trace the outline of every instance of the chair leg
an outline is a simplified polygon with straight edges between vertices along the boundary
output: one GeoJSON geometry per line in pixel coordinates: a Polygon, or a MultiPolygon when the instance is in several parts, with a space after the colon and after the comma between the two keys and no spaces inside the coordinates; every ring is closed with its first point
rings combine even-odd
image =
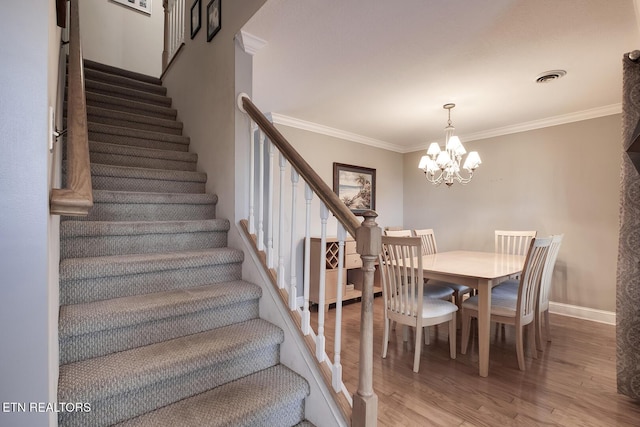
{"type": "Polygon", "coordinates": [[[532,357],[537,360],[537,350],[536,339],[536,335],[535,318],[533,322],[529,325],[528,326],[529,332],[528,330],[529,340],[529,345],[531,348],[532,357]]]}
{"type": "Polygon", "coordinates": [[[536,348],[541,351],[543,351],[542,338],[542,318],[541,313],[537,312],[534,319],[535,329],[535,334],[536,348]]]}
{"type": "Polygon", "coordinates": [[[458,308],[457,312],[455,314],[457,318],[457,323],[458,327],[461,327],[462,313],[462,302],[463,295],[458,292],[459,291],[454,291],[453,298],[454,296],[454,301],[456,305],[458,308]]]}
{"type": "Polygon", "coordinates": [[[470,336],[470,326],[471,318],[470,314],[463,312],[462,317],[462,325],[461,340],[462,338],[461,347],[461,354],[466,354],[469,340],[470,336]]]}
{"type": "Polygon", "coordinates": [[[385,317],[384,322],[383,343],[382,358],[386,358],[387,354],[389,338],[389,334],[390,320],[386,318],[385,317]]]}
{"type": "Polygon", "coordinates": [[[419,371],[420,359],[422,344],[422,328],[415,327],[415,350],[413,370],[416,374],[419,371]]]}
{"type": "Polygon", "coordinates": [[[550,326],[549,315],[549,311],[548,309],[544,311],[544,316],[545,330],[546,338],[548,342],[551,342],[550,326]]]}
{"type": "Polygon", "coordinates": [[[430,330],[428,326],[424,326],[426,327],[423,327],[424,333],[424,341],[425,345],[430,345],[430,330]]]}
{"type": "Polygon", "coordinates": [[[516,351],[519,369],[523,371],[525,370],[524,352],[523,343],[523,327],[520,325],[516,325],[516,351]]]}
{"type": "Polygon", "coordinates": [[[409,326],[407,325],[402,325],[403,342],[408,342],[409,338],[409,326]]]}
{"type": "Polygon", "coordinates": [[[453,313],[450,321],[449,322],[449,335],[450,355],[451,359],[456,359],[456,346],[457,324],[456,320],[457,316],[457,313],[453,313]]]}

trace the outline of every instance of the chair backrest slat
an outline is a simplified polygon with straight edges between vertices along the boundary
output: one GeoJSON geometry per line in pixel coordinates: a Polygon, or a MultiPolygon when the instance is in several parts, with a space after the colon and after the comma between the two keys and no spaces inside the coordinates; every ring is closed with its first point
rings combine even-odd
{"type": "Polygon", "coordinates": [[[517,317],[521,319],[524,324],[528,324],[532,320],[537,308],[538,291],[547,254],[552,241],[551,237],[545,238],[533,238],[530,243],[522,273],[520,279],[520,284],[518,292],[517,317]]]}
{"type": "Polygon", "coordinates": [[[421,238],[422,246],[422,255],[431,255],[437,253],[437,246],[435,237],[433,229],[414,229],[413,231],[414,235],[421,238]]]}
{"type": "Polygon", "coordinates": [[[421,252],[421,238],[411,237],[382,236],[382,251],[379,258],[383,288],[383,295],[385,306],[391,311],[399,315],[417,318],[421,313],[423,301],[423,272],[421,252]]]}
{"type": "Polygon", "coordinates": [[[540,304],[543,309],[547,309],[549,302],[549,296],[553,273],[564,234],[559,235],[554,235],[547,255],[542,275],[540,287],[540,299],[539,297],[540,304]]]}
{"type": "Polygon", "coordinates": [[[499,253],[521,255],[526,255],[528,249],[532,238],[536,238],[537,231],[524,231],[502,230],[495,230],[495,252],[499,253]]]}

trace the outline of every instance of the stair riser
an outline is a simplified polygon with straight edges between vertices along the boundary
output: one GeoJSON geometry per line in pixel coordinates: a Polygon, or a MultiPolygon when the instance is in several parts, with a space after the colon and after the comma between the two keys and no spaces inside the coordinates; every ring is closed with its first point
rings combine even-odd
{"type": "Polygon", "coordinates": [[[162,108],[154,108],[154,106],[149,104],[138,104],[119,99],[120,98],[111,98],[103,97],[98,94],[87,92],[87,105],[122,112],[135,114],[169,120],[175,120],[177,113],[173,110],[162,108]]]}
{"type": "Polygon", "coordinates": [[[155,384],[103,400],[91,402],[91,412],[83,412],[63,413],[59,414],[59,425],[66,427],[96,427],[107,426],[143,414],[179,400],[205,391],[269,367],[279,363],[279,344],[259,350],[223,363],[216,364],[180,377],[161,381],[155,384]]]}
{"type": "Polygon", "coordinates": [[[200,182],[180,181],[123,177],[97,176],[92,176],[92,188],[98,190],[123,191],[148,192],[165,192],[188,193],[205,193],[205,184],[200,182]]]}
{"type": "Polygon", "coordinates": [[[162,96],[166,96],[167,91],[165,87],[158,85],[152,84],[129,78],[108,73],[101,72],[90,68],[84,70],[85,72],[85,79],[121,87],[128,88],[139,91],[146,92],[162,96]]]}
{"type": "Polygon", "coordinates": [[[102,153],[90,152],[90,161],[93,163],[99,163],[101,164],[134,167],[143,167],[157,169],[192,171],[196,171],[197,166],[196,162],[187,162],[163,159],[156,159],[148,157],[135,157],[131,156],[106,153],[102,153]]]}
{"type": "Polygon", "coordinates": [[[183,316],[164,319],[132,326],[125,328],[114,329],[60,339],[60,363],[64,364],[134,348],[229,325],[253,319],[259,317],[259,299],[254,299],[221,307],[217,307],[183,316]]]}
{"type": "Polygon", "coordinates": [[[184,204],[129,204],[107,203],[95,203],[90,211],[89,215],[85,217],[62,217],[62,220],[110,221],[159,221],[182,220],[195,220],[214,219],[216,216],[216,209],[215,204],[204,204],[200,205],[184,204]]]}
{"type": "Polygon", "coordinates": [[[134,89],[112,85],[105,83],[90,80],[86,80],[85,85],[86,90],[92,92],[131,101],[142,102],[164,107],[170,107],[172,102],[170,98],[163,96],[145,92],[138,91],[134,89]]]}
{"type": "Polygon", "coordinates": [[[170,150],[184,152],[188,152],[189,144],[156,140],[144,138],[116,135],[101,132],[89,131],[89,140],[92,141],[109,143],[122,145],[164,150],[170,150]]]}
{"type": "Polygon", "coordinates": [[[227,243],[227,231],[207,231],[205,232],[193,232],[185,233],[130,235],[102,236],[89,236],[68,238],[61,241],[61,258],[88,257],[131,254],[170,252],[225,247],[227,243]]]}
{"type": "Polygon", "coordinates": [[[190,287],[235,280],[240,280],[242,275],[242,268],[241,263],[228,263],[230,264],[208,265],[202,267],[160,271],[154,271],[138,274],[87,279],[71,279],[67,280],[61,279],[60,284],[60,305],[81,303],[134,295],[165,291],[175,289],[185,289],[190,287]]]}
{"type": "Polygon", "coordinates": [[[182,128],[168,127],[146,123],[144,123],[102,116],[101,115],[88,113],[87,117],[89,122],[99,123],[116,126],[123,126],[129,128],[176,135],[182,135],[182,128]]]}

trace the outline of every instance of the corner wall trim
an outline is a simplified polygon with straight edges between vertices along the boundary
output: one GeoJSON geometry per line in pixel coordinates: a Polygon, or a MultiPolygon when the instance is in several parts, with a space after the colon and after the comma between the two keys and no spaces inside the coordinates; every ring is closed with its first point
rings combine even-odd
{"type": "Polygon", "coordinates": [[[554,302],[549,301],[549,309],[551,313],[587,320],[603,323],[611,325],[616,325],[616,313],[608,311],[601,310],[585,307],[576,306],[572,305],[554,302]]]}

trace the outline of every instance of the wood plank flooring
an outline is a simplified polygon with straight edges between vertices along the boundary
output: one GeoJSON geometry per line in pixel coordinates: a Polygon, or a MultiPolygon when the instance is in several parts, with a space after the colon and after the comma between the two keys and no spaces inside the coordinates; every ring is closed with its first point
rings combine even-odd
{"type": "MultiPolygon", "coordinates": [[[[431,328],[431,345],[423,347],[419,373],[413,373],[413,336],[408,343],[402,343],[402,332],[400,327],[392,334],[387,359],[381,357],[383,327],[382,298],[376,297],[374,307],[374,388],[379,400],[378,426],[569,426],[640,426],[640,403],[616,393],[615,340],[615,326],[551,314],[552,339],[534,360],[527,350],[526,371],[518,371],[513,327],[492,328],[489,378],[478,377],[478,350],[476,338],[473,333],[467,355],[459,355],[460,335],[458,330],[458,355],[455,360],[449,359],[447,327],[431,328]]],[[[350,391],[357,390],[359,340],[360,302],[343,306],[343,321],[346,326],[343,330],[341,359],[345,384],[350,391]]],[[[326,352],[333,361],[335,309],[332,305],[325,322],[326,352]]],[[[317,312],[313,312],[312,321],[317,324],[317,312]]]]}

